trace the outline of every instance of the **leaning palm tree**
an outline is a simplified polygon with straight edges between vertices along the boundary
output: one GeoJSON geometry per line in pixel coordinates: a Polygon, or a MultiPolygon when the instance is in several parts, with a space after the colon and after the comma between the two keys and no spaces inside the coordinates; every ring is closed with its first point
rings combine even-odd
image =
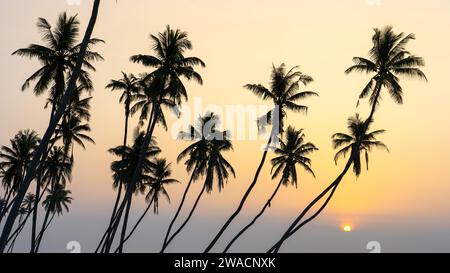
{"type": "Polygon", "coordinates": [[[38,172],[39,164],[43,156],[48,150],[48,146],[55,131],[56,127],[63,116],[71,100],[72,96],[76,89],[78,80],[82,73],[82,67],[85,61],[85,57],[90,55],[86,53],[91,42],[91,38],[97,19],[100,4],[100,0],[94,0],[91,15],[82,42],[79,47],[75,62],[71,71],[71,75],[65,91],[61,96],[58,106],[55,111],[43,136],[41,141],[35,151],[32,159],[27,169],[25,177],[23,178],[18,191],[16,197],[1,233],[0,240],[0,253],[4,252],[6,245],[14,224],[19,212],[20,206],[24,197],[27,192],[32,181],[38,172]]]}
{"type": "Polygon", "coordinates": [[[234,219],[238,216],[251,192],[255,186],[264,163],[269,149],[274,144],[271,142],[277,139],[279,133],[283,134],[283,125],[287,114],[287,110],[306,113],[309,107],[297,103],[298,100],[313,96],[317,96],[317,93],[309,91],[299,91],[300,84],[307,85],[313,81],[312,77],[306,75],[299,71],[297,65],[288,71],[286,71],[286,65],[282,64],[278,67],[273,66],[270,82],[270,87],[267,88],[260,84],[248,84],[243,87],[251,91],[256,95],[264,100],[269,100],[274,103],[274,108],[258,120],[258,126],[263,128],[267,123],[272,124],[272,128],[268,142],[252,182],[249,186],[241,200],[237,208],[225,223],[204,252],[209,252],[234,219]]]}
{"type": "Polygon", "coordinates": [[[373,47],[369,50],[369,58],[355,57],[353,59],[354,64],[345,71],[346,75],[352,72],[364,72],[368,74],[372,74],[369,81],[360,94],[359,100],[370,96],[371,111],[368,117],[367,121],[372,120],[376,107],[379,103],[383,87],[387,90],[392,99],[397,103],[403,104],[403,90],[400,84],[399,76],[403,76],[427,80],[426,75],[419,69],[425,65],[423,58],[414,55],[407,51],[406,46],[410,41],[415,39],[415,35],[411,33],[407,35],[403,33],[395,34],[392,26],[387,26],[382,29],[375,28],[372,38],[373,47]]]}
{"type": "MultiPolygon", "coordinates": [[[[366,133],[366,126],[367,122],[361,119],[357,113],[355,116],[348,119],[348,126],[349,134],[339,133],[333,135],[332,138],[333,148],[342,148],[335,154],[335,162],[342,156],[349,154],[349,158],[343,170],[333,183],[309,204],[295,220],[281,238],[268,252],[278,252],[284,241],[291,236],[303,226],[317,217],[326,206],[332,197],[336,189],[345,175],[353,164],[353,171],[357,177],[361,172],[361,155],[364,155],[366,159],[366,163],[368,166],[368,153],[372,151],[375,148],[387,149],[386,145],[376,139],[377,136],[385,132],[384,130],[378,130],[366,133]],[[317,212],[301,223],[300,222],[308,212],[320,199],[326,195],[330,191],[331,191],[324,203],[317,212]]],[[[369,123],[369,129],[371,122],[369,123]]]]}
{"type": "Polygon", "coordinates": [[[166,159],[156,159],[153,166],[151,166],[151,173],[148,180],[146,183],[149,190],[145,198],[145,199],[148,204],[146,208],[136,223],[133,227],[130,232],[126,237],[124,241],[125,242],[130,238],[144,218],[147,213],[153,205],[154,214],[158,214],[159,210],[159,201],[161,197],[165,197],[170,204],[170,197],[164,186],[180,182],[176,179],[170,178],[172,173],[170,163],[167,163],[166,159]]]}
{"type": "Polygon", "coordinates": [[[271,206],[272,200],[276,196],[281,185],[287,186],[292,185],[297,186],[298,179],[296,166],[298,165],[304,168],[304,169],[315,177],[314,173],[311,168],[311,159],[306,156],[317,150],[318,150],[315,145],[309,142],[305,142],[303,130],[297,130],[293,127],[289,126],[286,133],[285,140],[279,138],[279,147],[275,149],[275,154],[279,155],[271,160],[272,166],[272,179],[274,179],[281,174],[281,178],[276,188],[261,210],[248,225],[245,226],[230,242],[226,247],[223,252],[226,253],[236,240],[256,222],[263,214],[267,208],[271,206]]]}
{"type": "Polygon", "coordinates": [[[162,247],[161,252],[164,252],[167,247],[186,225],[192,216],[204,192],[210,193],[213,189],[214,182],[216,181],[219,192],[224,188],[224,183],[228,180],[230,173],[235,177],[235,173],[233,168],[229,162],[223,157],[222,153],[233,149],[231,141],[229,140],[228,131],[219,131],[217,128],[220,118],[213,113],[207,113],[204,117],[200,117],[196,127],[190,126],[189,132],[181,132],[181,136],[185,138],[197,141],[182,151],[178,157],[178,160],[188,157],[185,163],[189,171],[195,165],[192,176],[204,175],[205,179],[202,189],[196,199],[186,219],[176,231],[170,236],[162,247]]]}
{"type": "MultiPolygon", "coordinates": [[[[137,182],[138,183],[132,184],[132,176],[136,167],[136,165],[140,157],[141,148],[144,142],[144,132],[137,133],[132,147],[126,146],[120,146],[110,149],[109,152],[121,158],[120,160],[114,161],[111,165],[115,187],[120,184],[124,185],[127,192],[138,194],[139,193],[144,193],[148,182],[151,181],[151,174],[153,164],[151,159],[160,153],[162,151],[156,146],[156,142],[153,140],[150,146],[146,147],[144,164],[137,182]]],[[[119,248],[122,252],[125,235],[121,236],[127,230],[128,219],[131,207],[133,194],[126,196],[122,202],[118,210],[119,215],[115,217],[114,224],[107,229],[109,229],[108,233],[111,233],[110,241],[105,242],[104,248],[107,253],[109,251],[114,238],[115,233],[121,219],[120,217],[124,211],[123,225],[120,239],[119,248]]]]}
{"type": "Polygon", "coordinates": [[[62,215],[64,210],[68,212],[69,210],[68,206],[74,198],[70,197],[71,192],[70,190],[66,190],[64,186],[60,184],[58,184],[52,189],[47,190],[48,194],[46,198],[42,204],[45,208],[46,212],[42,226],[41,230],[37,238],[36,248],[32,252],[38,252],[42,241],[43,236],[48,227],[51,223],[55,215],[62,215]]]}
{"type": "Polygon", "coordinates": [[[14,203],[10,200],[17,192],[26,170],[26,168],[30,161],[36,148],[39,143],[40,139],[35,131],[26,130],[20,131],[10,141],[10,147],[6,146],[2,146],[0,149],[0,160],[1,158],[0,166],[3,171],[2,183],[5,190],[5,205],[0,214],[0,221],[1,221],[10,207],[14,203]]]}

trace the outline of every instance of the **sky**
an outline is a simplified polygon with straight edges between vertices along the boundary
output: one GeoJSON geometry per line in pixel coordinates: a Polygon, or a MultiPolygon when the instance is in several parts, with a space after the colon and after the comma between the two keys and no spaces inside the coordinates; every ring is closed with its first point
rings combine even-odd
{"type": "MultiPolygon", "coordinates": [[[[167,24],[188,32],[194,48],[187,55],[200,57],[206,64],[206,68],[198,68],[205,84],[186,83],[190,100],[182,107],[183,121],[178,120],[167,111],[169,130],[157,127],[156,137],[165,157],[173,164],[173,177],[183,183],[167,187],[172,203],[161,202],[159,215],[149,215],[125,249],[131,252],[148,252],[157,251],[189,177],[182,163],[176,164],[176,156],[189,143],[172,138],[182,122],[189,123],[202,112],[212,109],[225,117],[229,107],[245,106],[264,107],[268,105],[242,87],[248,83],[268,84],[272,65],[286,64],[288,68],[299,65],[302,72],[313,77],[315,81],[301,90],[313,90],[320,95],[303,101],[309,108],[308,115],[288,113],[287,124],[304,129],[307,139],[320,148],[311,157],[316,179],[299,168],[299,187],[283,188],[259,222],[233,246],[232,251],[240,252],[265,251],[277,240],[304,206],[310,201],[340,173],[346,161],[334,162],[330,136],[337,132],[346,132],[346,119],[357,112],[366,117],[368,113],[367,100],[356,109],[357,96],[369,78],[363,74],[344,74],[354,56],[367,56],[374,28],[392,25],[396,32],[414,33],[417,38],[408,45],[409,51],[424,58],[428,83],[403,77],[401,83],[404,89],[404,105],[397,105],[385,93],[372,128],[388,130],[380,139],[389,147],[390,153],[378,149],[371,153],[369,171],[364,170],[358,179],[350,172],[344,179],[329,206],[322,215],[291,238],[282,249],[287,252],[368,252],[366,246],[369,241],[378,241],[385,252],[450,252],[450,170],[447,165],[450,160],[450,115],[447,66],[450,61],[450,0],[350,0],[332,1],[262,0],[228,1],[188,0],[158,1],[130,0],[109,1],[103,0],[93,35],[107,42],[95,48],[106,60],[95,64],[97,71],[92,76],[95,88],[92,103],[91,135],[97,144],[88,144],[86,150],[76,148],[73,179],[69,187],[75,197],[69,213],[55,219],[49,229],[42,247],[44,252],[66,252],[66,242],[79,241],[84,252],[94,250],[107,223],[114,201],[110,165],[114,158],[106,150],[121,144],[123,136],[123,107],[118,102],[119,94],[104,89],[109,80],[119,78],[121,71],[136,73],[149,72],[149,68],[128,62],[132,54],[152,54],[149,34],[161,33],[167,24]],[[342,231],[343,224],[351,224],[354,231],[347,233],[342,231]]],[[[10,55],[15,50],[41,41],[35,25],[38,17],[44,17],[53,25],[59,13],[78,14],[83,32],[90,15],[91,1],[81,0],[80,5],[70,5],[64,0],[0,0],[0,82],[0,144],[5,146],[19,129],[32,128],[42,135],[48,122],[49,109],[44,109],[46,96],[35,97],[31,90],[19,91],[23,81],[40,66],[37,61],[10,55]]],[[[237,178],[229,180],[222,192],[216,190],[202,199],[190,223],[167,250],[175,252],[201,252],[237,205],[253,176],[262,154],[260,149],[265,140],[246,138],[233,140],[234,151],[224,154],[236,170],[237,178]]],[[[256,187],[242,213],[213,250],[220,251],[233,235],[257,213],[279,181],[270,179],[270,164],[267,160],[256,187]]],[[[142,197],[133,204],[132,224],[146,206],[142,197]]],[[[17,251],[27,251],[30,246],[27,231],[17,246],[17,251]]],[[[191,205],[201,187],[202,181],[197,181],[186,203],[191,205]]],[[[253,119],[242,119],[249,134],[257,129],[253,119]]],[[[229,119],[224,119],[223,128],[241,134],[229,119]]],[[[135,116],[131,127],[138,124],[135,116]]]]}

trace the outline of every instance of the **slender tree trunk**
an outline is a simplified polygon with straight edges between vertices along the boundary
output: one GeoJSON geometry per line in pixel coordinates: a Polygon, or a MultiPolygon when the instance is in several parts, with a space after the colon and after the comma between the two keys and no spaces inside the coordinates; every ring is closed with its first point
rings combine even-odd
{"type": "Polygon", "coordinates": [[[184,192],[180,203],[175,215],[174,216],[169,226],[165,236],[163,244],[163,249],[164,247],[164,246],[167,242],[167,240],[170,234],[170,232],[179,214],[180,213],[188,193],[191,185],[194,179],[194,175],[196,171],[196,168],[194,168],[189,181],[184,192]]]}
{"type": "Polygon", "coordinates": [[[218,233],[207,247],[204,252],[204,253],[208,253],[216,243],[221,236],[231,223],[237,216],[239,214],[243,207],[247,199],[257,182],[259,175],[264,164],[267,156],[268,150],[272,141],[272,139],[276,137],[272,132],[268,142],[267,144],[260,163],[258,167],[252,182],[245,193],[238,206],[236,210],[229,218],[222,227],[218,233]]]}
{"type": "Polygon", "coordinates": [[[14,189],[10,189],[9,193],[8,194],[6,200],[5,198],[5,203],[4,208],[3,208],[1,213],[0,214],[0,224],[1,222],[1,221],[13,204],[15,199],[11,200],[11,203],[10,200],[12,195],[14,191],[12,190],[14,189]]]}
{"type": "MultiPolygon", "coordinates": [[[[153,197],[150,202],[147,206],[145,210],[136,223],[133,227],[129,234],[126,236],[123,242],[124,243],[130,238],[137,228],[138,226],[141,222],[147,213],[151,206],[154,200],[154,197],[153,197]]],[[[117,247],[116,252],[120,249],[118,248],[117,247]]]]}
{"type": "Polygon", "coordinates": [[[226,253],[236,240],[247,230],[261,217],[267,208],[268,207],[269,207],[273,199],[276,195],[278,191],[282,184],[282,181],[284,180],[281,179],[276,188],[261,210],[250,223],[241,230],[231,241],[226,247],[223,252],[224,253],[226,253]]]}
{"type": "Polygon", "coordinates": [[[181,226],[180,226],[168,240],[161,250],[160,253],[163,253],[167,247],[172,241],[181,231],[186,225],[192,216],[206,188],[206,183],[204,183],[204,184],[201,191],[198,196],[188,216],[181,226]]]}
{"type": "Polygon", "coordinates": [[[81,67],[83,62],[86,50],[96,22],[100,1],[101,0],[94,0],[91,17],[84,36],[77,59],[75,68],[69,82],[68,87],[62,98],[61,102],[40,143],[35,151],[27,170],[26,175],[19,187],[17,197],[5,223],[0,239],[0,253],[4,252],[6,246],[6,242],[10,234],[19,211],[20,206],[32,180],[36,174],[36,170],[43,155],[47,149],[50,140],[55,131],[57,124],[63,115],[75,89],[77,80],[80,74],[81,67]]]}
{"type": "Polygon", "coordinates": [[[33,207],[32,223],[31,242],[31,253],[33,253],[34,248],[35,250],[36,234],[37,221],[38,205],[40,193],[41,175],[39,172],[38,177],[36,183],[35,196],[34,209],[33,207]]]}
{"type": "MultiPolygon", "coordinates": [[[[18,233],[14,236],[14,238],[9,247],[7,253],[12,253],[13,249],[14,249],[15,243],[17,239],[20,232],[18,233]]],[[[21,230],[22,230],[24,225],[22,225],[23,218],[22,214],[19,218],[18,227],[21,227],[22,226],[21,230]]]]}

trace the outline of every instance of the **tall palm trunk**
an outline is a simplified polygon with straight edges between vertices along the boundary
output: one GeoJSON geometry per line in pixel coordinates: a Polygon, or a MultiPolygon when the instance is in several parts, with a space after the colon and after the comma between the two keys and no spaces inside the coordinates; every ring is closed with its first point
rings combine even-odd
{"type": "Polygon", "coordinates": [[[130,193],[127,197],[127,205],[125,210],[124,221],[123,219],[121,234],[120,239],[120,243],[118,248],[118,252],[121,253],[123,252],[123,246],[125,239],[129,216],[130,211],[132,202],[133,191],[130,191],[130,193]]]}
{"type": "Polygon", "coordinates": [[[4,252],[6,246],[6,242],[10,234],[19,211],[20,206],[32,180],[33,180],[36,174],[36,170],[43,155],[47,149],[50,140],[55,131],[57,124],[63,115],[75,89],[77,80],[80,74],[81,66],[82,66],[86,50],[96,22],[99,8],[100,0],[94,0],[92,12],[80,49],[72,76],[69,81],[68,88],[64,94],[55,114],[46,131],[39,145],[35,151],[32,159],[28,167],[25,178],[24,178],[19,187],[17,197],[5,223],[0,239],[0,253],[4,252]]]}
{"type": "Polygon", "coordinates": [[[222,227],[218,233],[207,247],[204,252],[204,253],[208,253],[216,243],[221,236],[234,219],[235,219],[242,209],[249,195],[253,189],[257,182],[259,175],[264,164],[267,156],[268,150],[272,141],[273,140],[271,139],[276,138],[272,130],[272,132],[265,149],[260,163],[258,167],[252,182],[246,191],[237,208],[235,211],[229,218],[222,227]]]}
{"type": "MultiPolygon", "coordinates": [[[[12,253],[13,249],[14,249],[15,243],[19,235],[20,231],[14,236],[14,237],[8,249],[7,253],[12,253]]],[[[22,227],[19,229],[22,230],[24,226],[22,221],[23,221],[23,217],[22,214],[19,218],[18,227],[22,227]]]]}
{"type": "Polygon", "coordinates": [[[174,233],[168,240],[161,250],[160,253],[163,253],[167,247],[172,241],[181,231],[186,225],[192,216],[206,188],[206,184],[205,182],[191,210],[186,219],[183,223],[174,233]]]}
{"type": "Polygon", "coordinates": [[[169,235],[174,223],[179,215],[183,206],[188,193],[192,183],[194,179],[194,175],[196,171],[196,168],[194,168],[189,181],[183,194],[181,201],[177,210],[169,226],[165,236],[163,244],[163,249],[164,247],[164,246],[167,242],[169,235]]]}
{"type": "Polygon", "coordinates": [[[243,228],[230,242],[226,247],[223,252],[224,253],[226,253],[236,240],[247,230],[261,217],[267,208],[268,207],[269,207],[273,199],[276,195],[278,191],[282,184],[283,179],[281,179],[276,188],[261,210],[250,223],[243,228]]]}
{"type": "Polygon", "coordinates": [[[30,249],[32,254],[35,248],[36,236],[37,218],[38,210],[39,198],[40,194],[41,174],[39,173],[36,181],[35,198],[33,210],[32,214],[32,222],[31,241],[31,247],[30,249]]]}

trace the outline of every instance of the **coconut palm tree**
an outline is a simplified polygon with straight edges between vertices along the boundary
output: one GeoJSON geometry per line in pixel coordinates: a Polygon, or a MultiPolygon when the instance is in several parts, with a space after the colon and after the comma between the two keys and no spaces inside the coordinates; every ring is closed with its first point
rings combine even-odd
{"type": "Polygon", "coordinates": [[[20,183],[23,178],[26,168],[32,157],[35,149],[39,143],[40,139],[35,131],[27,130],[20,130],[10,141],[10,147],[6,146],[2,146],[0,149],[0,160],[1,158],[0,166],[3,170],[2,184],[6,191],[5,198],[5,205],[0,214],[0,221],[1,221],[13,202],[10,202],[11,198],[17,193],[20,183]]]}
{"type": "Polygon", "coordinates": [[[257,96],[265,100],[269,100],[273,102],[274,108],[258,120],[258,127],[264,129],[264,125],[268,123],[273,125],[269,139],[261,160],[252,181],[241,200],[237,208],[224,224],[218,233],[204,251],[209,252],[234,219],[235,219],[242,209],[247,199],[257,182],[259,175],[267,157],[268,149],[275,144],[271,142],[277,139],[279,133],[283,134],[283,127],[284,121],[287,115],[287,110],[298,112],[307,113],[308,107],[297,103],[299,100],[313,96],[317,96],[317,93],[309,91],[299,91],[300,84],[307,85],[313,81],[312,77],[306,75],[299,71],[297,65],[288,71],[286,71],[286,65],[282,64],[278,67],[273,66],[271,75],[269,89],[260,84],[248,84],[243,87],[251,91],[257,96]]]}
{"type": "Polygon", "coordinates": [[[48,195],[42,204],[46,211],[43,224],[40,232],[37,238],[36,249],[33,250],[33,252],[38,252],[42,241],[43,236],[48,227],[51,223],[55,215],[62,215],[64,211],[69,211],[69,206],[74,198],[70,197],[71,191],[66,189],[62,184],[57,184],[51,189],[47,190],[48,195]]]}
{"type": "Polygon", "coordinates": [[[149,189],[145,199],[148,204],[146,208],[136,223],[133,227],[130,232],[126,237],[124,241],[125,242],[130,238],[137,228],[149,210],[153,205],[154,214],[158,214],[159,210],[159,201],[162,196],[166,198],[170,204],[170,197],[168,193],[165,188],[165,185],[167,185],[180,182],[176,179],[170,178],[172,173],[171,164],[167,163],[166,159],[156,159],[154,163],[151,167],[151,174],[148,181],[146,182],[149,189]]]}
{"type": "MultiPolygon", "coordinates": [[[[111,165],[115,187],[120,184],[124,185],[126,190],[136,194],[145,192],[147,185],[152,178],[151,173],[153,165],[152,158],[158,155],[162,151],[156,146],[156,142],[152,140],[151,145],[146,148],[144,164],[139,176],[139,180],[135,184],[131,184],[133,174],[140,156],[141,148],[144,142],[145,132],[140,132],[136,134],[133,146],[119,146],[109,150],[110,153],[121,158],[120,160],[114,161],[111,165]]],[[[124,216],[122,232],[126,232],[133,194],[132,194],[125,197],[118,210],[118,214],[115,219],[113,226],[109,227],[109,233],[111,233],[110,241],[105,242],[105,251],[108,252],[113,242],[114,236],[120,221],[122,213],[124,212],[124,216]]],[[[121,234],[119,249],[123,249],[123,243],[126,236],[121,234]]]]}
{"type": "MultiPolygon", "coordinates": [[[[290,237],[302,227],[317,217],[330,201],[342,179],[353,164],[353,170],[356,176],[359,176],[361,171],[361,163],[360,156],[364,154],[368,164],[368,153],[372,151],[373,148],[378,148],[387,149],[386,145],[376,139],[377,136],[385,132],[384,130],[377,130],[372,132],[366,133],[366,126],[367,122],[361,119],[357,113],[355,116],[348,119],[347,126],[350,134],[338,133],[332,136],[333,148],[342,148],[335,154],[335,162],[340,157],[349,154],[349,159],[340,175],[320,194],[304,209],[291,225],[281,238],[268,252],[278,252],[284,241],[290,237]],[[300,223],[303,218],[313,206],[325,196],[329,191],[330,193],[326,200],[316,213],[311,216],[300,223]]],[[[370,128],[371,121],[369,124],[368,128],[370,128]]]]}
{"type": "MultiPolygon", "coordinates": [[[[194,167],[192,177],[197,177],[200,175],[206,176],[204,182],[202,189],[197,197],[195,202],[186,219],[178,229],[170,236],[162,247],[161,252],[164,252],[167,247],[186,225],[193,214],[204,192],[210,193],[213,189],[214,182],[216,182],[219,191],[224,188],[224,183],[228,180],[230,173],[235,177],[235,173],[233,168],[229,162],[223,157],[222,153],[233,149],[231,141],[229,140],[228,131],[219,131],[217,128],[220,118],[213,113],[208,113],[204,116],[199,118],[196,125],[190,127],[188,132],[181,132],[180,136],[185,139],[196,140],[196,142],[192,144],[180,153],[178,160],[186,159],[185,164],[189,172],[194,167]]],[[[178,210],[179,211],[184,200],[183,199],[178,210]]],[[[189,182],[185,193],[190,187],[189,182]]]]}
{"type": "MultiPolygon", "coordinates": [[[[68,16],[65,11],[59,15],[56,25],[54,29],[45,18],[38,18],[37,28],[42,34],[44,45],[34,44],[30,44],[28,47],[19,49],[11,54],[31,58],[35,58],[43,65],[28,78],[22,86],[22,90],[27,89],[32,81],[36,82],[33,90],[36,95],[40,95],[49,90],[49,100],[52,104],[52,116],[61,97],[65,89],[67,79],[73,71],[75,67],[76,60],[80,52],[81,45],[76,42],[79,35],[79,21],[77,16],[68,16]]],[[[92,61],[104,60],[99,53],[87,50],[83,62],[83,67],[80,71],[78,82],[84,86],[90,91],[93,87],[88,70],[95,71],[92,61]]],[[[99,39],[93,38],[88,41],[90,47],[98,43],[104,43],[99,39]]]]}
{"type": "Polygon", "coordinates": [[[367,121],[372,120],[376,107],[379,103],[382,89],[385,88],[393,100],[397,103],[403,104],[403,91],[399,77],[402,76],[427,80],[426,75],[419,69],[425,65],[423,58],[414,55],[407,51],[406,47],[410,41],[415,39],[415,35],[411,33],[407,35],[403,32],[398,34],[395,33],[392,26],[387,26],[381,29],[375,28],[372,38],[373,47],[369,50],[369,58],[357,57],[353,57],[354,64],[345,71],[346,75],[353,72],[364,72],[372,76],[360,94],[359,99],[370,97],[371,112],[368,117],[367,121]]]}
{"type": "MultiPolygon", "coordinates": [[[[162,122],[164,116],[160,110],[160,106],[164,99],[169,99],[177,104],[181,104],[182,100],[188,98],[187,91],[182,81],[182,78],[189,80],[193,79],[202,85],[203,82],[200,74],[194,70],[194,66],[205,66],[204,62],[199,58],[195,57],[185,57],[186,51],[192,49],[192,42],[187,38],[187,33],[179,30],[174,30],[167,26],[165,31],[156,35],[150,35],[156,56],[148,55],[135,55],[130,58],[131,62],[139,63],[156,69],[143,78],[144,82],[150,81],[152,87],[152,94],[148,95],[152,103],[144,144],[142,148],[140,159],[133,174],[132,183],[134,184],[138,179],[140,170],[144,160],[144,152],[151,139],[156,123],[162,122]]],[[[132,194],[128,192],[127,195],[132,194]]]]}
{"type": "Polygon", "coordinates": [[[281,178],[276,188],[261,210],[248,225],[245,226],[230,242],[225,248],[224,253],[226,253],[236,240],[256,222],[263,214],[268,207],[270,207],[273,199],[282,185],[286,186],[293,185],[297,187],[298,176],[297,175],[297,165],[301,166],[307,172],[311,174],[315,177],[314,173],[311,168],[311,159],[306,156],[319,149],[317,149],[313,143],[304,141],[305,136],[302,129],[297,130],[293,127],[289,126],[285,136],[285,140],[279,138],[279,147],[275,149],[275,154],[279,155],[271,160],[272,166],[272,179],[274,179],[281,174],[281,178]]]}
{"type": "Polygon", "coordinates": [[[81,44],[80,44],[75,63],[71,72],[71,75],[67,85],[66,91],[62,94],[61,99],[55,111],[43,136],[41,141],[35,151],[32,159],[27,169],[26,174],[21,183],[14,202],[9,213],[0,237],[0,253],[4,252],[7,242],[15,221],[18,215],[21,203],[32,181],[38,172],[38,168],[41,160],[48,150],[48,146],[59,122],[66,110],[77,87],[77,83],[79,78],[82,73],[82,67],[85,62],[86,53],[88,48],[91,43],[91,38],[97,19],[100,4],[100,0],[94,0],[91,15],[81,44]]]}

